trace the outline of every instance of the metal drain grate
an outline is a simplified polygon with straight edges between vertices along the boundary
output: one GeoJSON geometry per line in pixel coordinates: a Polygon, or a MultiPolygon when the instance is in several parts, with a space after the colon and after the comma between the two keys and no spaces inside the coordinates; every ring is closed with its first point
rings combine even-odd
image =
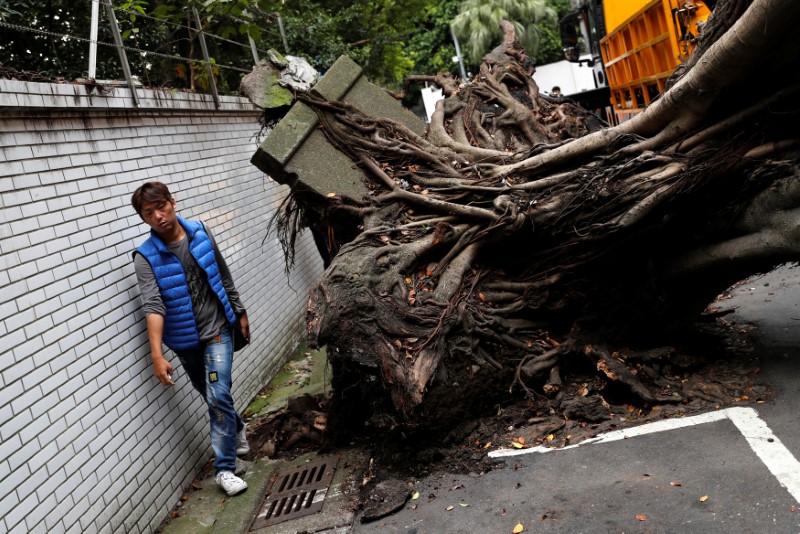
{"type": "Polygon", "coordinates": [[[298,467],[279,472],[268,490],[264,501],[250,527],[251,531],[292,519],[301,517],[315,513],[321,510],[338,463],[339,457],[333,456],[321,458],[298,467]]]}

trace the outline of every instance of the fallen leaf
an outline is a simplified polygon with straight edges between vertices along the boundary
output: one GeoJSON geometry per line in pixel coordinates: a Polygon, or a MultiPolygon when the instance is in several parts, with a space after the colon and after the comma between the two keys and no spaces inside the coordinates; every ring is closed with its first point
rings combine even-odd
{"type": "Polygon", "coordinates": [[[416,500],[418,499],[420,495],[419,492],[414,492],[411,497],[412,500],[416,500]]]}
{"type": "Polygon", "coordinates": [[[321,416],[317,416],[314,420],[313,427],[317,429],[317,430],[324,431],[326,430],[327,422],[327,416],[326,415],[322,415],[321,416]]]}
{"type": "Polygon", "coordinates": [[[479,299],[483,301],[486,301],[486,297],[485,296],[482,292],[478,294],[479,299]]]}
{"type": "Polygon", "coordinates": [[[490,441],[486,443],[483,448],[486,449],[488,449],[491,445],[491,441],[490,441]]]}
{"type": "Polygon", "coordinates": [[[555,439],[555,435],[553,434],[551,434],[546,437],[547,441],[550,442],[554,440],[555,439]]]}
{"type": "Polygon", "coordinates": [[[580,387],[578,391],[578,394],[583,397],[587,396],[589,391],[588,388],[584,387],[580,387]]]}
{"type": "Polygon", "coordinates": [[[459,503],[459,506],[464,507],[469,507],[469,504],[467,503],[459,503]]]}
{"type": "Polygon", "coordinates": [[[430,190],[426,189],[424,190],[419,194],[424,195],[428,195],[430,190]]]}
{"type": "Polygon", "coordinates": [[[671,485],[675,487],[679,487],[681,486],[681,482],[677,481],[673,482],[671,482],[671,485]]]}
{"type": "Polygon", "coordinates": [[[389,237],[384,235],[385,236],[380,236],[379,239],[384,242],[388,243],[390,240],[390,238],[389,237]]]}
{"type": "Polygon", "coordinates": [[[410,509],[415,510],[417,509],[417,505],[416,504],[412,504],[410,507],[410,509]]]}
{"type": "Polygon", "coordinates": [[[639,514],[635,516],[638,521],[645,521],[648,519],[646,515],[644,514],[639,514]]]}
{"type": "Polygon", "coordinates": [[[411,285],[412,283],[412,279],[407,277],[408,278],[404,278],[406,279],[404,280],[407,285],[411,285]]]}
{"type": "Polygon", "coordinates": [[[797,507],[794,505],[792,506],[791,506],[790,510],[791,512],[795,512],[797,511],[797,507]]]}
{"type": "Polygon", "coordinates": [[[707,501],[709,497],[706,494],[699,499],[700,502],[705,502],[707,501]]]}
{"type": "Polygon", "coordinates": [[[618,376],[610,369],[608,367],[605,361],[599,360],[596,365],[597,369],[605,374],[610,380],[614,381],[618,381],[618,376]]]}
{"type": "Polygon", "coordinates": [[[525,438],[521,436],[516,440],[520,443],[523,444],[525,443],[525,438]]]}
{"type": "Polygon", "coordinates": [[[512,534],[519,534],[523,532],[524,530],[524,526],[520,523],[518,523],[514,528],[512,532],[514,533],[512,534]]]}
{"type": "Polygon", "coordinates": [[[332,198],[336,197],[336,193],[331,192],[326,195],[328,198],[332,198]]]}
{"type": "Polygon", "coordinates": [[[524,444],[515,441],[511,443],[513,447],[519,449],[524,448],[524,444]]]}
{"type": "Polygon", "coordinates": [[[454,509],[454,507],[455,506],[451,505],[446,508],[446,511],[450,511],[454,509]]]}

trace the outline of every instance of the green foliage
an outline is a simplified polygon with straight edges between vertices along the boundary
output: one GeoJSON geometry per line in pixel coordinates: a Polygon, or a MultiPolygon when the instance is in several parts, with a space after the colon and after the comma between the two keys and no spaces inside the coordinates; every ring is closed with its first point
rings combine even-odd
{"type": "Polygon", "coordinates": [[[539,39],[539,46],[537,52],[532,56],[537,65],[541,65],[564,60],[563,46],[561,40],[558,21],[571,11],[570,0],[547,0],[548,5],[556,12],[557,16],[543,21],[538,25],[539,39]]]}
{"type": "MultiPolygon", "coordinates": [[[[19,12],[12,8],[10,2],[7,0],[0,0],[0,21],[4,20],[11,16],[20,14],[19,12]]],[[[15,3],[15,7],[19,7],[16,5],[15,3]]]]}
{"type": "Polygon", "coordinates": [[[466,56],[471,65],[477,66],[484,55],[500,43],[502,36],[500,25],[501,20],[508,20],[514,24],[519,41],[533,57],[538,47],[539,39],[538,24],[545,20],[555,19],[557,13],[543,0],[464,0],[460,6],[459,12],[453,21],[453,27],[460,38],[466,43],[466,56]]]}
{"type": "Polygon", "coordinates": [[[419,52],[411,43],[415,36],[424,31],[426,19],[437,3],[433,0],[366,0],[344,1],[288,0],[279,10],[285,28],[288,50],[285,50],[275,22],[263,31],[262,46],[281,50],[293,55],[302,56],[323,73],[340,55],[345,54],[362,66],[367,76],[375,82],[388,87],[398,87],[405,76],[414,72],[419,52]]]}
{"type": "Polygon", "coordinates": [[[441,72],[458,73],[458,64],[451,61],[456,52],[451,33],[450,25],[457,13],[460,0],[444,0],[428,5],[419,29],[411,38],[408,45],[408,52],[414,63],[413,73],[418,74],[434,75],[441,72]]]}
{"type": "Polygon", "coordinates": [[[345,6],[333,13],[312,0],[289,0],[280,10],[288,47],[284,47],[279,31],[277,19],[273,18],[262,30],[262,38],[260,48],[272,48],[292,55],[304,57],[319,70],[325,72],[341,54],[347,53],[358,63],[363,46],[355,46],[353,51],[349,45],[345,34],[342,30],[358,24],[358,14],[354,6],[345,6]]]}
{"type": "MultiPolygon", "coordinates": [[[[127,55],[133,73],[147,85],[203,90],[209,83],[194,29],[193,7],[199,10],[220,93],[236,93],[243,73],[229,67],[250,71],[253,63],[247,36],[252,37],[261,51],[271,48],[305,58],[323,73],[340,55],[346,54],[363,67],[366,75],[377,84],[396,90],[408,74],[458,73],[458,65],[452,62],[455,52],[450,26],[462,6],[477,5],[481,14],[492,8],[476,34],[486,33],[484,49],[477,58],[500,42],[499,19],[491,29],[489,23],[504,13],[516,13],[523,22],[521,34],[538,35],[541,52],[536,61],[561,59],[556,19],[549,19],[550,7],[560,12],[568,10],[569,0],[493,0],[489,2],[451,0],[231,0],[115,0],[114,4],[125,46],[186,59],[180,60],[128,50],[127,55]],[[278,13],[283,21],[288,49],[284,48],[278,25],[278,13]],[[538,29],[529,29],[529,20],[540,20],[538,29]],[[237,41],[241,46],[223,40],[237,41]]],[[[28,32],[4,29],[4,39],[0,41],[0,62],[8,66],[71,79],[87,76],[88,46],[85,42],[28,32]]],[[[89,38],[91,3],[86,1],[50,0],[46,3],[31,0],[0,0],[0,20],[47,31],[89,38]]],[[[123,79],[116,51],[113,47],[99,46],[97,76],[101,79],[123,79]]],[[[98,40],[108,43],[114,42],[102,8],[98,40]]]]}
{"type": "MultiPolygon", "coordinates": [[[[201,14],[204,32],[239,42],[242,47],[207,37],[210,55],[215,58],[215,69],[219,74],[217,82],[221,92],[236,93],[242,73],[231,69],[224,69],[223,65],[249,70],[253,63],[247,36],[251,35],[258,39],[264,22],[281,2],[270,0],[114,0],[115,12],[125,46],[169,56],[181,56],[186,60],[175,60],[154,54],[146,54],[128,49],[127,56],[133,74],[146,84],[195,89],[195,74],[206,70],[193,68],[192,64],[202,59],[194,30],[195,24],[191,9],[195,6],[201,14]]],[[[3,30],[3,38],[0,42],[0,63],[17,69],[37,72],[43,75],[71,79],[87,77],[89,48],[87,42],[51,34],[67,34],[86,39],[90,36],[91,3],[84,0],[13,1],[0,0],[0,19],[30,30],[3,30]]],[[[117,50],[113,47],[100,45],[97,50],[97,79],[123,79],[117,50]]],[[[101,5],[98,40],[103,43],[114,43],[105,7],[101,5]]]]}
{"type": "MultiPolygon", "coordinates": [[[[3,37],[0,41],[0,64],[20,70],[36,72],[46,76],[73,78],[85,73],[88,66],[88,46],[74,39],[64,39],[38,32],[49,32],[59,34],[77,34],[88,39],[91,4],[87,2],[77,2],[66,0],[52,0],[48,3],[22,0],[11,2],[0,0],[0,20],[37,31],[23,31],[6,28],[2,29],[3,37]],[[86,30],[81,32],[78,28],[86,30]]],[[[110,33],[101,33],[101,37],[111,38],[110,33]]],[[[98,58],[98,63],[102,62],[104,58],[98,58]]]]}

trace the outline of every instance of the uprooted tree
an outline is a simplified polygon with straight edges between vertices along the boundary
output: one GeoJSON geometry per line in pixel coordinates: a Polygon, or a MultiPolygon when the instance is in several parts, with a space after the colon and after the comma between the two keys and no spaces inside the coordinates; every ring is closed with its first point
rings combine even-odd
{"type": "Polygon", "coordinates": [[[308,301],[307,328],[312,345],[327,345],[337,397],[357,398],[367,414],[387,422],[415,423],[426,417],[426,401],[435,396],[451,410],[483,400],[491,388],[506,394],[512,385],[558,411],[580,396],[598,399],[597,391],[580,393],[564,379],[572,367],[589,363],[596,374],[645,405],[686,400],[679,385],[663,372],[669,363],[670,349],[646,350],[669,344],[669,334],[693,321],[714,296],[742,277],[800,257],[800,181],[798,177],[799,50],[790,35],[798,28],[800,8],[791,0],[720,0],[690,60],[673,75],[663,95],[637,117],[616,127],[604,127],[590,114],[567,102],[541,95],[531,76],[535,68],[507,23],[503,43],[485,57],[479,73],[465,86],[447,76],[432,77],[445,91],[424,137],[396,122],[366,115],[347,103],[324,101],[306,94],[297,96],[316,110],[328,139],[364,170],[370,194],[356,202],[295,191],[283,221],[288,229],[300,211],[315,210],[331,228],[358,234],[342,246],[308,301]]]}

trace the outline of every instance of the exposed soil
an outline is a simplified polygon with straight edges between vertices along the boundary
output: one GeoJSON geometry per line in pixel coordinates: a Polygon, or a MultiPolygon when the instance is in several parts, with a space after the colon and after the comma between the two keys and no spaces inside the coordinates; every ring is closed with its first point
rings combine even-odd
{"type": "MultiPolygon", "coordinates": [[[[258,416],[247,422],[251,452],[245,459],[292,459],[306,453],[334,454],[339,450],[355,448],[362,451],[360,465],[355,469],[362,485],[357,514],[363,522],[378,520],[407,504],[414,481],[435,473],[460,473],[478,476],[505,464],[489,458],[487,453],[497,448],[558,447],[579,442],[602,433],[663,418],[680,417],[730,406],[768,402],[772,396],[771,388],[759,382],[759,362],[753,350],[750,334],[754,327],[735,323],[726,318],[717,301],[706,311],[717,318],[696,326],[667,357],[661,348],[651,353],[665,359],[660,366],[661,375],[650,379],[666,381],[665,395],[673,388],[680,392],[684,402],[644,405],[628,402],[634,398],[623,390],[615,390],[593,367],[579,364],[564,374],[563,398],[585,400],[565,405],[556,403],[557,395],[513,393],[495,383],[470,382],[470,387],[476,387],[472,396],[456,395],[458,399],[471,398],[473,402],[452,408],[445,394],[426,398],[427,413],[447,414],[420,428],[388,427],[385,420],[348,418],[348,414],[329,414],[331,399],[326,396],[302,396],[291,399],[286,409],[266,416],[258,416]],[[334,429],[329,428],[329,420],[357,423],[334,429]]],[[[199,490],[202,479],[211,476],[213,469],[210,460],[192,485],[199,490]]],[[[180,503],[163,522],[182,515],[180,503]]],[[[298,380],[304,380],[311,368],[298,370],[298,380]]],[[[724,293],[717,300],[730,298],[724,293]]]]}
{"type": "MultiPolygon", "coordinates": [[[[663,418],[678,417],[729,406],[767,402],[771,396],[770,388],[758,382],[759,364],[749,340],[750,327],[736,324],[722,317],[698,326],[666,357],[661,351],[660,376],[649,377],[656,383],[662,382],[664,399],[673,390],[682,397],[682,402],[666,402],[650,405],[636,405],[629,402],[633,397],[622,389],[616,390],[590,366],[578,364],[564,376],[564,398],[581,399],[571,404],[558,404],[557,395],[537,394],[530,396],[521,391],[498,396],[497,384],[485,384],[485,390],[476,390],[469,397],[476,401],[468,409],[463,406],[449,410],[445,394],[425,399],[429,413],[451,414],[450,421],[432,420],[420,428],[387,427],[384,421],[362,421],[344,428],[328,429],[326,412],[331,399],[304,397],[295,399],[287,410],[250,421],[251,459],[264,456],[288,459],[310,451],[332,453],[341,448],[360,448],[372,459],[364,474],[363,517],[376,519],[390,513],[394,505],[404,503],[408,495],[407,483],[435,472],[480,474],[501,465],[487,456],[488,451],[499,448],[525,448],[540,445],[556,447],[572,444],[605,432],[663,418]]],[[[337,422],[348,419],[336,416],[337,422]]]]}

